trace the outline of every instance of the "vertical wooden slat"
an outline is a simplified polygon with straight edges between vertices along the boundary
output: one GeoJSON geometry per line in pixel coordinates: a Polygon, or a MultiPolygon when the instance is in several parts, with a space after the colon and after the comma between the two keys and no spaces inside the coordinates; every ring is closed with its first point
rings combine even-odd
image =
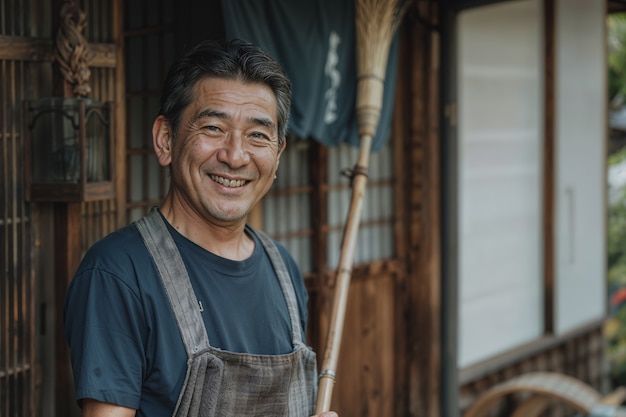
{"type": "Polygon", "coordinates": [[[21,396],[24,402],[23,416],[31,416],[33,398],[30,393],[33,380],[34,357],[30,348],[30,335],[34,332],[33,321],[30,314],[33,308],[34,300],[30,297],[33,287],[30,282],[29,277],[28,260],[30,251],[29,230],[28,226],[29,218],[25,209],[23,169],[23,136],[20,112],[21,108],[20,103],[24,96],[23,91],[25,67],[24,62],[19,62],[16,79],[16,98],[14,108],[16,109],[13,124],[13,129],[15,133],[16,147],[16,153],[15,157],[16,163],[16,189],[14,193],[17,201],[17,211],[16,215],[18,219],[16,234],[19,238],[16,244],[16,257],[17,273],[21,283],[22,292],[21,309],[22,314],[21,321],[21,361],[23,368],[23,391],[21,396]]]}
{"type": "MultiPolygon", "coordinates": [[[[18,238],[16,224],[18,220],[16,216],[16,199],[14,195],[15,187],[15,134],[13,125],[10,121],[14,115],[12,109],[8,108],[10,112],[8,124],[5,128],[8,142],[8,167],[10,199],[8,206],[10,209],[8,216],[9,226],[9,249],[8,270],[11,278],[10,295],[11,300],[10,302],[11,308],[10,317],[11,356],[9,366],[13,373],[13,386],[11,390],[15,404],[15,413],[23,407],[18,401],[19,395],[19,382],[22,377],[19,360],[19,354],[20,348],[19,344],[20,338],[18,323],[19,323],[19,298],[20,280],[16,270],[16,255],[15,251],[18,238]]],[[[10,84],[8,91],[11,102],[15,99],[14,83],[10,84]]],[[[11,61],[9,65],[11,78],[15,77],[15,62],[11,61]]]]}
{"type": "Polygon", "coordinates": [[[113,37],[116,48],[116,66],[114,76],[115,80],[113,97],[114,107],[115,138],[116,142],[114,147],[115,169],[116,203],[115,208],[117,216],[111,228],[121,227],[125,221],[126,217],[127,185],[127,165],[126,161],[127,135],[128,130],[126,127],[126,98],[125,94],[126,86],[125,68],[126,64],[124,51],[125,45],[125,40],[123,28],[124,20],[124,9],[122,0],[114,0],[112,10],[113,18],[112,27],[113,37]]]}
{"type": "MultiPolygon", "coordinates": [[[[37,413],[36,406],[39,402],[36,393],[35,387],[38,367],[36,363],[36,308],[37,304],[36,293],[36,284],[34,271],[32,265],[33,260],[31,235],[32,225],[32,214],[25,201],[24,172],[20,169],[21,199],[21,203],[23,211],[22,218],[23,218],[21,234],[24,238],[21,255],[23,275],[26,277],[28,290],[26,295],[28,303],[29,318],[27,322],[28,352],[29,371],[30,379],[28,385],[28,391],[25,396],[26,401],[30,409],[30,413],[25,414],[28,416],[35,416],[37,413]]],[[[23,98],[27,97],[26,90],[27,79],[23,79],[21,97],[23,98]]],[[[24,131],[20,137],[22,141],[20,148],[22,151],[22,156],[19,160],[24,160],[24,131]]],[[[24,124],[22,112],[19,125],[23,129],[24,124]]],[[[22,74],[26,74],[26,68],[22,68],[22,74]]]]}
{"type": "Polygon", "coordinates": [[[56,400],[56,416],[71,416],[71,411],[75,405],[71,375],[71,367],[69,357],[69,351],[65,337],[62,318],[63,302],[69,283],[80,261],[82,242],[81,224],[82,220],[82,204],[78,202],[70,203],[54,203],[55,243],[55,320],[54,324],[55,332],[55,350],[56,382],[55,386],[56,400]]]}
{"type": "Polygon", "coordinates": [[[544,85],[544,145],[543,168],[543,236],[544,267],[543,271],[544,279],[544,332],[549,334],[554,332],[555,324],[555,243],[555,227],[554,223],[555,215],[555,136],[556,95],[555,88],[555,54],[556,54],[555,0],[544,0],[543,4],[544,26],[544,72],[545,76],[544,85]]]}
{"type": "MultiPolygon", "coordinates": [[[[147,200],[149,195],[150,176],[149,163],[151,155],[148,151],[150,148],[149,138],[147,134],[143,134],[141,139],[142,149],[146,150],[142,153],[141,162],[142,171],[141,169],[141,200],[147,200]]],[[[147,83],[149,78],[145,75],[147,70],[150,66],[150,35],[149,35],[141,39],[142,47],[141,49],[143,57],[142,62],[142,73],[144,74],[141,78],[141,82],[140,91],[145,92],[149,90],[147,83]]],[[[141,109],[142,113],[141,117],[143,126],[148,126],[148,122],[150,119],[149,108],[150,98],[144,93],[142,96],[142,102],[141,109]]],[[[145,6],[145,2],[142,2],[142,6],[145,6]]]]}
{"type": "Polygon", "coordinates": [[[24,414],[25,404],[17,401],[23,401],[23,391],[25,375],[26,371],[24,359],[24,347],[23,333],[26,323],[24,322],[23,299],[23,291],[24,277],[20,275],[20,270],[19,266],[20,262],[18,258],[20,245],[22,238],[19,234],[21,220],[19,216],[17,196],[15,194],[17,183],[17,163],[16,165],[17,147],[14,126],[12,124],[12,156],[12,194],[17,198],[14,198],[14,206],[12,212],[12,257],[11,261],[12,267],[12,274],[14,278],[13,296],[14,302],[13,318],[14,332],[14,367],[16,374],[15,400],[20,414],[24,414]]]}
{"type": "Polygon", "coordinates": [[[311,211],[310,225],[312,229],[312,271],[314,275],[313,289],[309,287],[313,295],[312,304],[312,319],[309,325],[310,342],[317,352],[321,352],[325,342],[324,338],[327,330],[324,324],[328,321],[325,313],[331,299],[328,286],[325,280],[327,276],[328,260],[327,248],[328,230],[328,171],[320,167],[328,167],[328,149],[317,142],[311,141],[309,152],[311,162],[309,166],[309,176],[312,189],[310,202],[311,206],[311,211]]]}
{"type": "MultiPolygon", "coordinates": [[[[411,117],[408,111],[410,96],[407,86],[410,79],[408,60],[411,42],[409,38],[410,32],[406,25],[401,28],[398,61],[398,69],[397,76],[393,123],[393,174],[396,179],[393,188],[394,226],[393,227],[395,257],[399,259],[407,259],[409,255],[409,245],[406,224],[408,217],[408,201],[404,177],[406,157],[409,152],[408,147],[410,134],[409,121],[411,117]]],[[[405,319],[409,304],[409,297],[407,292],[408,268],[405,267],[399,277],[396,285],[395,324],[394,341],[396,348],[394,352],[394,400],[396,404],[394,417],[400,417],[406,415],[408,408],[409,389],[408,378],[409,363],[408,354],[410,350],[408,344],[410,332],[405,319]]]]}
{"type": "MultiPolygon", "coordinates": [[[[0,236],[2,244],[2,253],[0,253],[2,264],[5,268],[0,286],[1,304],[0,320],[2,324],[0,335],[0,373],[0,409],[2,415],[8,415],[8,382],[9,360],[9,293],[10,278],[6,275],[6,267],[8,260],[8,221],[6,208],[8,200],[8,164],[6,159],[7,153],[7,139],[5,135],[4,128],[2,128],[0,139],[1,139],[0,158],[2,165],[2,200],[3,205],[0,209],[2,212],[1,225],[2,236],[0,236]]],[[[7,118],[6,111],[7,107],[6,102],[6,96],[3,94],[0,98],[1,105],[0,110],[0,126],[5,126],[7,118]]],[[[2,91],[6,91],[7,69],[6,61],[0,62],[0,80],[2,83],[2,91]]]]}

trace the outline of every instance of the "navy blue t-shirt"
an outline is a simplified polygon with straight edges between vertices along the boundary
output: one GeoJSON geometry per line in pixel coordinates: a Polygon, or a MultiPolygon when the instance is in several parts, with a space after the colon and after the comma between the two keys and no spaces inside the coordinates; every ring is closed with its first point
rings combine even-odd
{"type": "MultiPolygon", "coordinates": [[[[89,248],[70,286],[65,303],[64,319],[66,335],[70,346],[77,400],[88,398],[137,409],[137,416],[171,416],[184,382],[187,357],[177,324],[155,265],[137,229],[131,224],[111,234],[89,248]]],[[[187,239],[167,224],[187,269],[196,296],[203,310],[202,314],[211,346],[225,350],[259,354],[284,354],[292,351],[291,324],[283,294],[269,258],[256,236],[254,252],[247,260],[233,261],[214,255],[187,239]]],[[[277,243],[292,280],[297,298],[303,334],[307,318],[307,294],[301,274],[295,262],[283,246],[277,243]]]]}

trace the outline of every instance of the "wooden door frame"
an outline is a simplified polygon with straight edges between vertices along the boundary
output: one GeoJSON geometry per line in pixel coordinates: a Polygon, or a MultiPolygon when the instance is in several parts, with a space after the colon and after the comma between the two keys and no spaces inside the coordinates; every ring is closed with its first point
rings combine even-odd
{"type": "MultiPolygon", "coordinates": [[[[456,60],[456,21],[458,14],[462,11],[477,7],[500,3],[507,0],[442,0],[441,7],[442,35],[442,81],[441,88],[443,100],[442,129],[442,159],[443,193],[442,206],[443,210],[442,259],[446,260],[442,266],[443,272],[442,283],[446,291],[442,293],[443,315],[442,324],[444,361],[442,367],[442,399],[445,415],[454,415],[458,412],[460,380],[458,366],[458,305],[459,301],[458,262],[458,180],[458,144],[456,115],[457,111],[456,60]],[[457,410],[447,409],[447,404],[457,404],[457,410]]],[[[541,0],[543,11],[542,21],[543,39],[544,76],[543,95],[544,106],[543,127],[543,150],[542,169],[543,174],[542,205],[543,279],[544,299],[543,303],[544,325],[543,333],[548,335],[554,332],[554,278],[555,253],[554,242],[554,211],[555,203],[554,188],[555,174],[554,170],[555,142],[555,62],[555,0],[541,0]]],[[[525,352],[517,352],[508,357],[508,362],[516,362],[525,352]]]]}

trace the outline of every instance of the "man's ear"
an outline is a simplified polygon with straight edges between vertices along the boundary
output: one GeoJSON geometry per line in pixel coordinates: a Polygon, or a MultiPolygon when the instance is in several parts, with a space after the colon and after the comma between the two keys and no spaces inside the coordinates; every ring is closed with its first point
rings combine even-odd
{"type": "Polygon", "coordinates": [[[280,157],[285,149],[286,147],[286,136],[285,136],[282,141],[280,149],[278,150],[278,154],[276,166],[276,169],[278,169],[278,166],[280,161],[280,157]]]}
{"type": "Polygon", "coordinates": [[[284,151],[286,147],[287,137],[285,136],[282,141],[281,145],[281,149],[280,147],[278,154],[281,155],[283,151],[284,151]]]}
{"type": "Polygon", "coordinates": [[[169,122],[163,115],[159,115],[155,120],[152,127],[153,143],[154,150],[158,161],[161,166],[167,166],[171,163],[173,142],[173,136],[169,122]]]}

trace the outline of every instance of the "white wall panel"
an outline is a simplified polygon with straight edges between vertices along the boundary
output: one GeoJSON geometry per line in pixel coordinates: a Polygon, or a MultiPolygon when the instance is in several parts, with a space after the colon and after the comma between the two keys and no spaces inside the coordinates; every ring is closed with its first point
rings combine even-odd
{"type": "Polygon", "coordinates": [[[543,75],[540,0],[525,0],[505,2],[462,12],[458,20],[458,71],[459,203],[459,300],[459,366],[466,366],[537,338],[543,332],[543,297],[541,216],[543,123],[543,75]]]}
{"type": "Polygon", "coordinates": [[[604,316],[605,308],[606,245],[605,222],[605,189],[606,179],[605,160],[607,115],[606,110],[606,78],[607,66],[605,52],[605,2],[584,0],[557,0],[557,34],[556,81],[557,101],[556,124],[557,156],[556,213],[557,219],[556,242],[556,331],[563,332],[604,316]]]}

